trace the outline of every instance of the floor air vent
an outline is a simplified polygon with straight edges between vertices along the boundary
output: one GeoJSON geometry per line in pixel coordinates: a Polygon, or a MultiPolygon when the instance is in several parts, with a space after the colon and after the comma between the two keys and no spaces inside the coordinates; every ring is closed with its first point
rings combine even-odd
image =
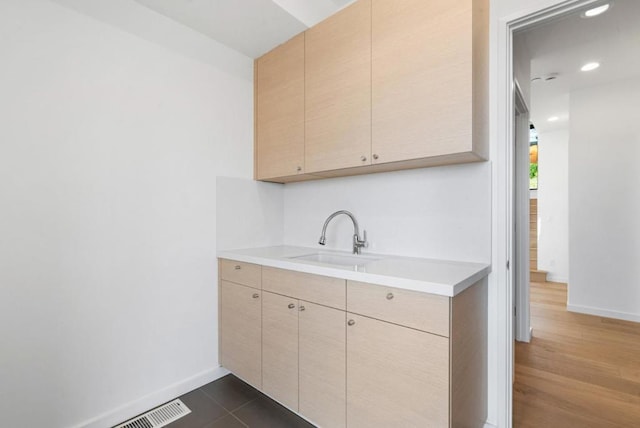
{"type": "Polygon", "coordinates": [[[163,427],[176,420],[192,412],[181,400],[177,399],[137,417],[115,427],[116,428],[158,428],[163,427]]]}

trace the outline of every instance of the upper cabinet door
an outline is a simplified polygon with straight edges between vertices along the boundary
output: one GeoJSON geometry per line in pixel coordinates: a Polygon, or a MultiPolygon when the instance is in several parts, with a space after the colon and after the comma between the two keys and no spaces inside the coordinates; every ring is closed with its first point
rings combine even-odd
{"type": "Polygon", "coordinates": [[[263,180],[294,175],[304,173],[304,32],[256,60],[255,67],[255,133],[256,179],[263,180]]]}
{"type": "Polygon", "coordinates": [[[360,0],[308,30],[306,34],[305,75],[305,129],[306,135],[305,158],[305,172],[310,173],[372,164],[371,163],[371,0],[360,0]]]}
{"type": "Polygon", "coordinates": [[[372,0],[372,152],[375,164],[468,152],[472,150],[472,90],[473,0],[372,0]]]}

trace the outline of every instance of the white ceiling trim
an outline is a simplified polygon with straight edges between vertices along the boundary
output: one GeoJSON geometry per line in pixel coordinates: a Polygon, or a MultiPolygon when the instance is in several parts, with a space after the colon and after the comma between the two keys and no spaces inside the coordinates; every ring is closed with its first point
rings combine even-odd
{"type": "Polygon", "coordinates": [[[272,0],[273,2],[286,11],[309,28],[315,25],[356,0],[272,0]]]}
{"type": "Polygon", "coordinates": [[[127,0],[139,3],[150,9],[252,58],[257,58],[303,31],[330,16],[355,0],[178,0],[127,0]]]}

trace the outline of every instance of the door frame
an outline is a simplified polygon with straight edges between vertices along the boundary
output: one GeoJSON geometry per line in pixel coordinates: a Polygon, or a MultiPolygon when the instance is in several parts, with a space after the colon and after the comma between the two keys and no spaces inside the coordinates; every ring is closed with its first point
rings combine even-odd
{"type": "Polygon", "coordinates": [[[513,418],[514,342],[514,319],[513,314],[514,292],[514,282],[510,263],[515,263],[514,208],[514,150],[513,137],[515,133],[515,97],[513,73],[513,37],[515,32],[553,18],[567,14],[601,0],[567,0],[550,6],[534,6],[497,20],[496,49],[496,72],[497,78],[495,92],[497,96],[495,121],[491,124],[496,128],[496,141],[491,154],[494,164],[492,179],[492,209],[493,247],[495,251],[493,255],[493,266],[497,315],[496,319],[497,347],[496,359],[497,377],[497,427],[512,428],[513,418]]]}
{"type": "Polygon", "coordinates": [[[530,342],[531,338],[530,307],[530,201],[529,178],[529,124],[530,112],[519,85],[514,76],[514,111],[513,160],[514,164],[513,171],[514,175],[513,180],[514,189],[513,202],[514,217],[513,221],[515,242],[512,275],[514,287],[514,333],[516,341],[525,342],[530,342]]]}

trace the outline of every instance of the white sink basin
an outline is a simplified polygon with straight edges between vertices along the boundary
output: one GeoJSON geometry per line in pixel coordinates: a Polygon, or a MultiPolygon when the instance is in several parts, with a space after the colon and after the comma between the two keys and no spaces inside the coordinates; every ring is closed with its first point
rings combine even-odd
{"type": "Polygon", "coordinates": [[[312,262],[329,265],[348,267],[357,267],[364,266],[371,262],[375,261],[380,259],[365,256],[355,255],[348,255],[324,253],[314,253],[305,255],[290,257],[290,259],[312,262]]]}

